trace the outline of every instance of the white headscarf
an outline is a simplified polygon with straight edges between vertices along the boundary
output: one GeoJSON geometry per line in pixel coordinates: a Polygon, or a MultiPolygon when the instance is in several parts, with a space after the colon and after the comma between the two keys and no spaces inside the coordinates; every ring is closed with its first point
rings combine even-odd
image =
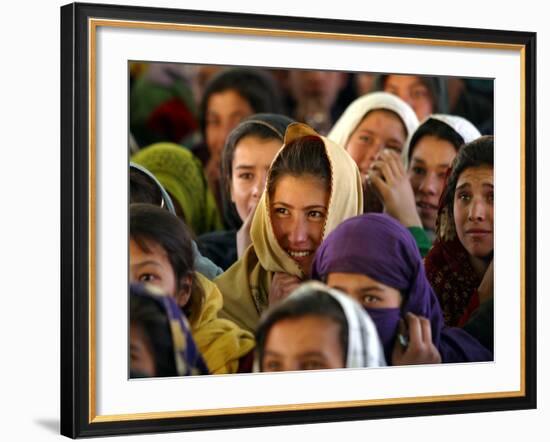
{"type": "Polygon", "coordinates": [[[424,120],[423,124],[429,120],[432,119],[440,121],[450,127],[462,137],[464,141],[464,143],[468,143],[480,137],[481,133],[479,131],[471,122],[464,118],[459,116],[446,114],[432,114],[424,120]]]}
{"type": "Polygon", "coordinates": [[[374,323],[362,306],[350,297],[318,281],[310,281],[303,284],[291,293],[287,299],[303,296],[309,296],[314,292],[320,291],[328,294],[338,302],[343,311],[347,321],[348,329],[348,342],[346,368],[378,367],[387,365],[385,360],[384,351],[381,343],[374,323]]]}
{"type": "Polygon", "coordinates": [[[366,115],[371,111],[380,109],[392,111],[397,114],[403,123],[407,133],[407,137],[401,155],[403,163],[406,166],[408,159],[408,150],[410,140],[419,123],[416,115],[412,108],[404,101],[395,95],[385,92],[374,92],[362,96],[353,101],[346,109],[331,130],[327,137],[335,142],[345,148],[351,136],[366,115]]]}

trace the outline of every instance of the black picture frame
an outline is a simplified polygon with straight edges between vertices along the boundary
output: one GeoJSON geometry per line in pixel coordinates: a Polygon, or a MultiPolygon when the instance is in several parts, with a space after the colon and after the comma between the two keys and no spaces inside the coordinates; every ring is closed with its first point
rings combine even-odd
{"type": "Polygon", "coordinates": [[[61,434],[72,438],[121,434],[231,428],[433,415],[536,408],[536,130],[536,33],[526,32],[335,20],[156,8],[74,3],[61,7],[61,434]],[[90,397],[90,312],[90,269],[94,250],[88,236],[91,219],[90,201],[93,196],[89,178],[90,157],[89,142],[91,135],[89,125],[89,31],[88,22],[90,18],[157,23],[171,23],[323,33],[363,35],[409,39],[419,39],[511,45],[519,46],[523,52],[524,100],[523,142],[524,146],[524,279],[522,283],[524,291],[523,394],[516,396],[432,402],[326,408],[313,410],[293,410],[191,417],[173,417],[129,420],[97,421],[93,418],[93,404],[90,397]]]}

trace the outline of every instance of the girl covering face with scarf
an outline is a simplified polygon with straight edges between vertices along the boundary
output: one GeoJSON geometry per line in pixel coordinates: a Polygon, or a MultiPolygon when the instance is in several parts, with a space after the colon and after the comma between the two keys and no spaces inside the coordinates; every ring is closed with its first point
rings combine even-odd
{"type": "Polygon", "coordinates": [[[289,126],[285,135],[285,142],[271,166],[267,179],[267,187],[258,204],[252,221],[251,232],[252,244],[240,259],[215,281],[224,296],[224,307],[222,313],[245,329],[254,330],[261,314],[267,307],[285,297],[302,281],[309,278],[311,264],[315,251],[325,236],[344,220],[362,212],[362,199],[361,180],[358,169],[348,154],[339,146],[316,133],[304,124],[294,123],[289,126]]]}
{"type": "Polygon", "coordinates": [[[412,236],[401,224],[389,216],[381,214],[367,214],[346,220],[328,236],[317,251],[313,265],[312,278],[327,281],[329,286],[336,286],[361,302],[375,323],[382,342],[387,360],[394,365],[406,363],[487,361],[492,359],[491,353],[463,330],[445,327],[439,303],[426,277],[421,257],[412,236]],[[405,317],[408,321],[408,346],[403,338],[396,343],[398,332],[406,333],[399,321],[405,317]]]}

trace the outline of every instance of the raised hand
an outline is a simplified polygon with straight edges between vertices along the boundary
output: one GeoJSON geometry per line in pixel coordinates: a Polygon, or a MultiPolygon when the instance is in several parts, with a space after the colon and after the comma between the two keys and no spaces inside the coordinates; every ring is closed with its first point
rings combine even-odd
{"type": "Polygon", "coordinates": [[[377,159],[372,164],[367,178],[383,203],[386,213],[393,217],[406,227],[411,227],[415,226],[422,227],[421,221],[417,211],[414,194],[412,187],[403,165],[401,158],[396,152],[389,150],[384,150],[377,159]]]}
{"type": "Polygon", "coordinates": [[[250,230],[254,214],[259,201],[259,198],[252,209],[248,214],[239,230],[237,232],[236,238],[237,246],[237,250],[238,258],[240,258],[251,243],[250,230]]]}
{"type": "Polygon", "coordinates": [[[291,292],[299,286],[302,281],[296,276],[281,272],[275,272],[272,280],[270,289],[268,297],[268,301],[270,306],[274,305],[286,298],[291,292]]]}
{"type": "Polygon", "coordinates": [[[413,314],[409,312],[406,316],[407,327],[402,319],[399,328],[399,333],[403,336],[407,336],[408,340],[407,345],[403,345],[402,339],[396,339],[392,355],[392,365],[432,364],[441,363],[441,357],[439,352],[432,341],[431,325],[428,319],[413,314]]]}

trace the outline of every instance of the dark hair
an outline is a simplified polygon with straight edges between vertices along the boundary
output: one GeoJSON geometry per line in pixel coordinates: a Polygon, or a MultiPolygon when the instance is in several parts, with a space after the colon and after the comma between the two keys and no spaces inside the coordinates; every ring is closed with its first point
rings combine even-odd
{"type": "Polygon", "coordinates": [[[409,144],[408,159],[411,160],[413,151],[417,143],[425,136],[433,136],[437,138],[451,143],[457,152],[464,143],[464,140],[462,136],[447,124],[439,120],[432,118],[428,118],[425,122],[420,125],[414,133],[409,144]]]}
{"type": "Polygon", "coordinates": [[[446,185],[441,197],[440,204],[440,208],[446,208],[450,218],[453,219],[453,206],[456,187],[459,178],[463,171],[467,169],[486,165],[494,167],[494,136],[483,136],[464,145],[459,151],[453,162],[450,173],[448,177],[446,185]]]}
{"type": "Polygon", "coordinates": [[[320,137],[312,135],[307,135],[291,141],[284,148],[277,156],[272,165],[269,174],[267,185],[268,194],[272,197],[277,181],[282,177],[288,175],[296,177],[307,175],[313,176],[322,180],[329,191],[331,187],[331,168],[328,157],[325,150],[324,142],[320,137]]]}
{"type": "Polygon", "coordinates": [[[206,115],[208,103],[210,96],[216,93],[220,93],[230,90],[234,90],[244,99],[249,103],[255,113],[267,112],[280,113],[282,109],[281,99],[274,81],[268,73],[257,69],[243,68],[231,68],[222,71],[213,76],[206,86],[200,105],[199,117],[201,130],[204,136],[206,124],[206,115]]]}
{"type": "Polygon", "coordinates": [[[149,170],[143,166],[130,161],[130,193],[129,197],[130,203],[146,203],[158,206],[165,209],[176,215],[174,204],[170,196],[163,186],[149,170]]]}
{"type": "Polygon", "coordinates": [[[181,280],[189,275],[192,279],[190,299],[186,306],[182,309],[192,324],[201,310],[204,299],[204,294],[194,275],[194,256],[191,235],[186,225],[181,219],[165,210],[149,204],[136,203],[130,205],[130,236],[139,246],[143,251],[148,252],[147,241],[155,242],[164,249],[167,254],[175,276],[178,290],[183,288],[181,280]]]}
{"type": "Polygon", "coordinates": [[[263,370],[263,361],[265,345],[269,334],[273,326],[278,322],[287,319],[296,319],[308,316],[316,316],[331,319],[340,326],[339,340],[342,348],[344,366],[347,359],[348,337],[348,325],[346,317],[339,303],[329,294],[323,291],[317,290],[313,290],[305,294],[301,294],[298,296],[291,296],[266,312],[260,321],[256,330],[256,348],[260,365],[260,370],[263,370]]]}
{"type": "Polygon", "coordinates": [[[136,203],[138,202],[151,204],[157,206],[161,206],[163,200],[161,192],[157,184],[148,176],[140,170],[134,167],[130,167],[130,203],[136,203]]]}
{"type": "Polygon", "coordinates": [[[221,167],[222,171],[221,180],[224,191],[223,196],[224,215],[229,226],[236,229],[240,228],[242,222],[230,197],[232,178],[232,165],[236,148],[241,139],[248,136],[254,136],[264,140],[270,140],[275,139],[280,140],[282,146],[286,129],[294,120],[284,115],[263,113],[264,114],[255,114],[246,118],[229,134],[222,152],[221,161],[221,167]]]}
{"type": "MultiPolygon", "coordinates": [[[[140,328],[144,333],[148,346],[152,349],[155,363],[155,376],[161,377],[174,376],[178,375],[175,362],[173,339],[171,334],[169,321],[161,305],[156,302],[153,298],[140,295],[140,290],[145,291],[144,287],[138,288],[131,285],[130,292],[130,323],[140,328]]],[[[130,365],[130,377],[136,377],[134,374],[130,365]]]]}

